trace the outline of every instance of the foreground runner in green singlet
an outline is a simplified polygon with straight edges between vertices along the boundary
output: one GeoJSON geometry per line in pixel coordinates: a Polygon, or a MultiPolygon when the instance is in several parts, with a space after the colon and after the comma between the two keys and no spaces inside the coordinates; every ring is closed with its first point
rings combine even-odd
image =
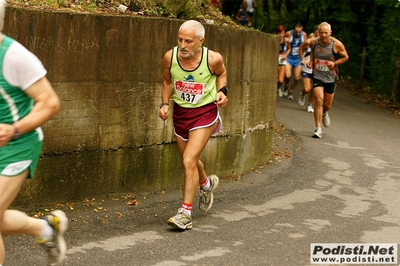
{"type": "MultiPolygon", "coordinates": [[[[60,104],[58,97],[46,77],[47,72],[38,58],[19,43],[5,35],[0,33],[0,136],[0,266],[5,263],[5,250],[2,235],[28,234],[36,237],[36,241],[48,251],[48,265],[60,265],[64,260],[66,253],[66,245],[63,235],[69,223],[63,211],[57,210],[53,211],[42,219],[36,219],[28,216],[23,212],[8,209],[20,190],[26,178],[32,178],[41,153],[43,134],[41,126],[50,119],[58,112],[60,104]]],[[[0,31],[3,30],[6,0],[0,0],[0,31]]]]}

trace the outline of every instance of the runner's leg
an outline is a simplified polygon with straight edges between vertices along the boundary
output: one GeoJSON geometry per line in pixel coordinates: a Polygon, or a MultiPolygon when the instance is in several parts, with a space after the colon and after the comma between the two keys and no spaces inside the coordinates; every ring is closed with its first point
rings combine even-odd
{"type": "Polygon", "coordinates": [[[332,106],[333,101],[335,93],[331,94],[327,93],[324,93],[323,110],[323,114],[324,114],[330,110],[332,106]]]}
{"type": "Polygon", "coordinates": [[[20,211],[12,210],[7,210],[11,204],[18,194],[28,174],[28,171],[25,172],[17,176],[12,177],[0,176],[0,230],[1,228],[0,237],[0,264],[4,263],[5,256],[4,245],[2,238],[2,235],[15,234],[27,234],[35,236],[39,236],[41,234],[43,227],[43,223],[38,219],[33,218],[28,216],[20,211]]]}
{"type": "Polygon", "coordinates": [[[314,108],[314,112],[315,126],[317,127],[321,127],[322,111],[322,107],[324,99],[324,88],[322,87],[314,87],[313,89],[315,101],[314,108]]]}
{"type": "Polygon", "coordinates": [[[205,181],[206,176],[202,162],[199,163],[199,158],[204,148],[214,131],[218,124],[216,123],[209,127],[196,129],[190,132],[188,142],[184,141],[178,137],[177,140],[178,147],[182,155],[182,159],[184,168],[184,183],[183,202],[190,204],[193,204],[194,199],[196,195],[199,183],[199,181],[205,181]],[[199,180],[201,175],[204,180],[199,180]],[[199,165],[200,165],[202,169],[199,169],[199,165]],[[202,176],[201,172],[205,173],[202,176]]]}
{"type": "Polygon", "coordinates": [[[300,65],[296,67],[295,67],[293,71],[294,71],[294,74],[292,83],[290,87],[290,91],[288,92],[292,93],[293,93],[293,92],[296,88],[299,81],[301,77],[301,65],[300,65]]]}
{"type": "Polygon", "coordinates": [[[288,87],[289,85],[292,73],[292,65],[291,67],[290,63],[286,62],[288,63],[285,66],[285,87],[288,87]]]}

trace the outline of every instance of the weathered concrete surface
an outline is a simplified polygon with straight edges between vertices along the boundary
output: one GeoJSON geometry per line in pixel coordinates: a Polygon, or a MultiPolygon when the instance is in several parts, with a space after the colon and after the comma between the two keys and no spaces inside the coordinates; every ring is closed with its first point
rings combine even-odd
{"type": "MultiPolygon", "coordinates": [[[[48,77],[63,102],[60,113],[43,127],[45,135],[43,156],[33,180],[27,181],[15,204],[25,204],[33,201],[48,203],[59,201],[74,201],[107,193],[134,193],[149,190],[178,187],[182,179],[182,169],[173,133],[172,118],[165,122],[158,118],[158,106],[161,100],[162,72],[162,58],[165,52],[176,45],[177,31],[182,21],[169,19],[122,16],[105,16],[51,12],[34,12],[23,9],[8,8],[4,33],[18,40],[40,58],[48,71],[48,77]]],[[[205,46],[222,54],[228,71],[229,106],[221,111],[223,122],[223,131],[221,135],[210,140],[202,156],[208,172],[224,176],[241,173],[268,159],[270,155],[271,132],[275,111],[278,45],[277,37],[254,31],[247,31],[206,24],[205,46]]]]}

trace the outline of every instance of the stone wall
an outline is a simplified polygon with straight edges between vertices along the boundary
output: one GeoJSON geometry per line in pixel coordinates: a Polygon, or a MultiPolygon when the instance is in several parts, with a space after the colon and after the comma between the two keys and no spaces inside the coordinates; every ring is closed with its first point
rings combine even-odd
{"type": "MultiPolygon", "coordinates": [[[[48,78],[61,99],[62,105],[59,114],[44,126],[45,139],[42,157],[33,180],[26,182],[15,204],[69,202],[111,193],[139,193],[145,191],[179,187],[182,180],[182,167],[173,132],[172,118],[164,122],[158,116],[158,107],[161,101],[162,73],[162,59],[165,52],[176,45],[178,28],[183,21],[160,18],[79,14],[59,12],[38,12],[8,7],[7,12],[4,33],[20,42],[39,57],[48,71],[48,78]]],[[[268,159],[270,155],[272,128],[275,110],[278,46],[278,37],[250,30],[242,30],[213,25],[206,25],[205,46],[222,54],[227,68],[229,92],[229,106],[221,111],[223,122],[222,134],[210,140],[201,157],[208,173],[215,173],[221,177],[239,174],[268,159]]]]}

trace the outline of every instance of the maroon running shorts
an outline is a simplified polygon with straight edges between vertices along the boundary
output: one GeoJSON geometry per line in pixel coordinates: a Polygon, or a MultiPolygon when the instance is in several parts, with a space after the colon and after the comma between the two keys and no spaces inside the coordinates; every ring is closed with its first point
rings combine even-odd
{"type": "Polygon", "coordinates": [[[174,126],[174,131],[175,135],[186,141],[188,140],[189,136],[189,131],[195,130],[195,129],[208,127],[212,125],[217,122],[218,124],[213,134],[221,133],[220,132],[222,121],[219,114],[218,107],[214,102],[210,104],[196,108],[186,108],[182,107],[175,103],[174,106],[173,116],[174,126]]]}

